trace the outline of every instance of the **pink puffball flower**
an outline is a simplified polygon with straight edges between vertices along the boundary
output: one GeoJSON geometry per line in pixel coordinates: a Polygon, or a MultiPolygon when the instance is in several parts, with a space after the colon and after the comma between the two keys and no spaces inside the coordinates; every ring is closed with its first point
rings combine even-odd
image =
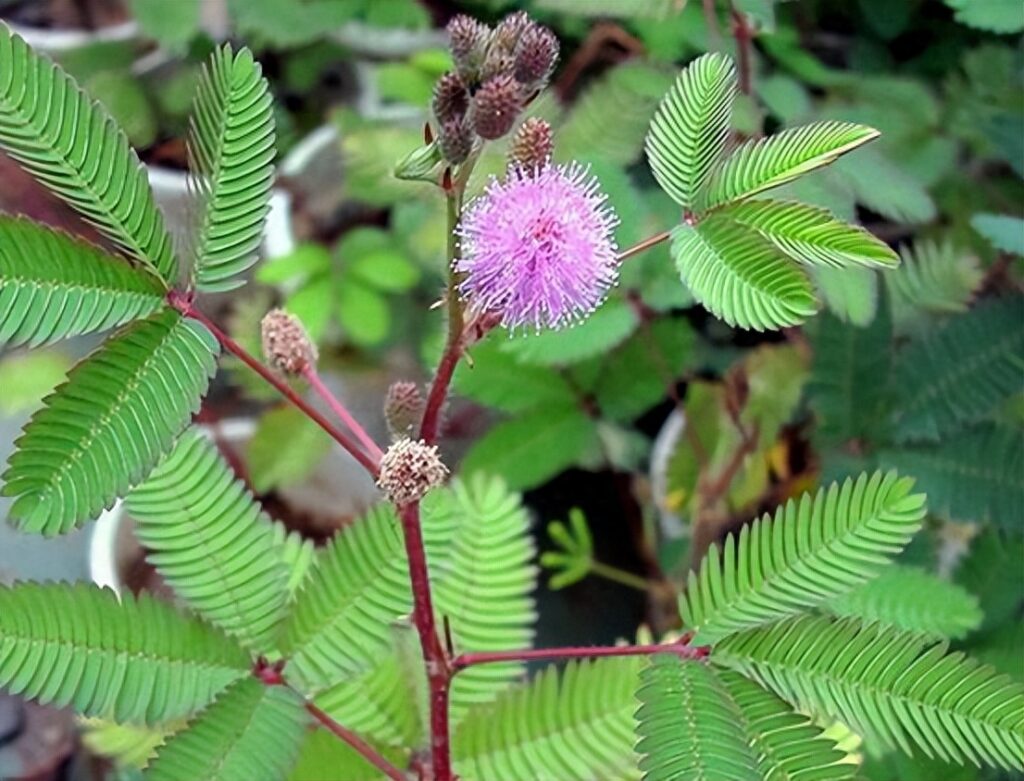
{"type": "Polygon", "coordinates": [[[461,257],[455,261],[454,270],[464,275],[459,290],[475,311],[499,314],[503,325],[512,330],[524,326],[560,328],[586,317],[599,305],[618,278],[619,265],[613,231],[618,222],[595,178],[580,165],[556,166],[549,162],[532,171],[513,165],[504,181],[492,179],[485,192],[467,208],[457,232],[461,240],[461,257]]]}

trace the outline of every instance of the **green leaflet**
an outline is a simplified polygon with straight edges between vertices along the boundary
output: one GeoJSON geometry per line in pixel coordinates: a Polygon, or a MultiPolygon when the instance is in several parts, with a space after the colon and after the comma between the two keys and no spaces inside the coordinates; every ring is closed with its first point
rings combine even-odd
{"type": "Polygon", "coordinates": [[[144,479],[196,412],[214,370],[218,344],[204,326],[168,308],[122,329],[69,373],[68,380],[51,394],[26,426],[4,476],[3,494],[16,497],[9,516],[22,529],[50,535],[66,532],[109,507],[133,485],[144,479]]]}
{"type": "Polygon", "coordinates": [[[634,696],[642,660],[635,656],[587,662],[570,661],[560,675],[555,667],[548,667],[526,684],[506,691],[494,703],[471,708],[453,731],[452,753],[456,771],[461,777],[475,781],[508,781],[512,779],[557,779],[561,781],[625,781],[638,778],[637,759],[633,748],[636,701],[634,696]]]}
{"type": "Polygon", "coordinates": [[[234,683],[224,692],[183,731],[171,737],[144,774],[146,781],[181,781],[185,779],[202,779],[206,781],[284,781],[296,760],[305,735],[308,718],[300,697],[284,686],[267,686],[253,676],[234,683]]]}
{"type": "Polygon", "coordinates": [[[403,542],[395,511],[390,505],[380,504],[372,508],[362,519],[338,533],[321,552],[296,597],[295,604],[282,629],[282,650],[289,659],[289,680],[307,696],[312,696],[339,680],[372,668],[392,644],[391,626],[411,611],[412,601],[403,542]]]}
{"type": "Polygon", "coordinates": [[[708,310],[731,325],[754,330],[769,330],[798,324],[815,312],[816,304],[810,283],[805,273],[776,247],[753,231],[718,215],[712,215],[695,226],[684,223],[677,225],[672,232],[671,252],[683,281],[708,310]]]}
{"type": "Polygon", "coordinates": [[[842,268],[851,264],[873,267],[895,267],[900,259],[887,245],[862,228],[842,222],[826,210],[792,201],[754,200],[730,205],[722,208],[719,213],[753,230],[774,244],[788,256],[802,263],[842,268]]]}
{"type": "Polygon", "coordinates": [[[970,223],[973,229],[985,238],[992,246],[998,250],[1019,256],[1024,256],[1024,219],[1015,216],[987,213],[979,213],[972,217],[970,223]]]}
{"type": "Polygon", "coordinates": [[[44,185],[84,215],[96,227],[135,258],[151,266],[167,284],[173,282],[177,265],[169,235],[154,201],[142,166],[116,123],[61,68],[31,50],[21,38],[0,23],[0,146],[44,185]]]}
{"type": "Polygon", "coordinates": [[[844,122],[832,121],[814,123],[784,131],[767,138],[747,141],[738,147],[715,173],[708,187],[707,206],[712,208],[745,198],[786,183],[804,174],[832,163],[841,156],[878,137],[880,132],[867,126],[844,122]]]}
{"type": "Polygon", "coordinates": [[[736,86],[735,71],[731,60],[722,54],[706,54],[696,59],[681,71],[675,83],[663,99],[651,123],[646,143],[646,149],[651,171],[663,190],[685,209],[694,210],[703,202],[703,191],[723,152],[729,133],[729,123],[736,86]]]}
{"type": "Polygon", "coordinates": [[[838,616],[854,616],[866,622],[876,621],[904,630],[936,637],[961,638],[980,625],[983,617],[977,598],[961,587],[917,567],[891,565],[876,578],[826,604],[825,609],[838,616]]]}
{"type": "Polygon", "coordinates": [[[166,289],[158,278],[84,241],[23,219],[0,216],[0,345],[35,347],[69,337],[108,329],[150,314],[162,306],[166,289]]]}
{"type": "Polygon", "coordinates": [[[138,540],[149,552],[148,558],[180,598],[208,620],[225,630],[254,652],[267,653],[274,648],[273,640],[289,594],[285,588],[289,573],[272,523],[211,443],[195,431],[188,431],[145,481],[131,490],[126,500],[138,540]]]}
{"type": "Polygon", "coordinates": [[[642,755],[639,766],[644,773],[644,781],[761,781],[762,775],[741,726],[742,718],[738,708],[711,667],[669,654],[651,656],[650,663],[642,672],[637,697],[641,703],[636,715],[638,742],[635,750],[642,755]]]}
{"type": "Polygon", "coordinates": [[[982,419],[1003,401],[1024,388],[1024,300],[1019,295],[982,303],[967,314],[952,320],[943,328],[912,344],[900,357],[897,367],[895,386],[900,393],[893,416],[893,436],[897,441],[920,440],[935,440],[965,425],[982,419]]]}
{"type": "Polygon", "coordinates": [[[740,630],[766,623],[813,608],[874,577],[903,548],[920,527],[925,514],[924,495],[911,493],[912,480],[878,472],[820,490],[813,497],[808,493],[778,509],[773,519],[769,514],[742,529],[738,538],[728,535],[722,552],[712,545],[697,574],[691,571],[685,596],[679,602],[684,625],[695,632],[694,644],[712,644],[740,630]]]}
{"type": "Polygon", "coordinates": [[[959,653],[948,653],[944,643],[935,644],[923,637],[849,619],[838,621],[806,615],[735,635],[723,641],[713,650],[711,658],[757,681],[800,709],[837,718],[868,739],[912,753],[914,745],[929,755],[956,762],[985,762],[1004,768],[1024,769],[1024,687],[959,653]]]}
{"type": "Polygon", "coordinates": [[[788,704],[757,684],[732,671],[719,669],[717,675],[740,712],[749,742],[757,757],[760,777],[768,781],[796,781],[803,778],[812,778],[816,781],[842,781],[853,778],[859,766],[845,761],[846,755],[807,716],[794,713],[788,704]]]}
{"type": "Polygon", "coordinates": [[[70,706],[82,714],[108,717],[118,721],[154,724],[182,717],[207,704],[221,688],[249,673],[250,660],[246,653],[221,633],[145,594],[137,600],[127,594],[120,599],[112,592],[87,584],[25,584],[0,588],[0,683],[7,691],[59,707],[70,706]]]}
{"type": "Polygon", "coordinates": [[[269,204],[274,169],[272,163],[276,153],[273,108],[267,82],[249,50],[244,48],[235,55],[228,44],[215,52],[200,78],[193,107],[188,146],[192,169],[198,190],[205,198],[204,210],[195,247],[195,263],[192,273],[198,290],[211,292],[230,290],[244,283],[238,276],[254,265],[269,204]]]}

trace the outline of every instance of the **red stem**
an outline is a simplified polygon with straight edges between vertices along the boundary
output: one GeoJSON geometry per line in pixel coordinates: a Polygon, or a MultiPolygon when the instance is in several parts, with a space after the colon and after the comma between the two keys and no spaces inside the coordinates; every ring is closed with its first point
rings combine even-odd
{"type": "Polygon", "coordinates": [[[431,753],[435,781],[452,781],[448,711],[448,699],[449,685],[452,674],[446,652],[439,637],[435,620],[426,554],[421,528],[419,502],[399,508],[409,568],[414,603],[413,620],[418,632],[427,672],[430,694],[431,753]]]}
{"type": "Polygon", "coordinates": [[[709,652],[708,646],[692,646],[684,639],[671,644],[662,644],[607,647],[564,647],[560,648],[517,650],[502,652],[485,652],[461,654],[452,660],[451,667],[453,675],[469,667],[483,664],[504,662],[617,657],[642,655],[673,654],[685,659],[698,660],[706,657],[709,652]]]}
{"type": "Polygon", "coordinates": [[[305,706],[307,711],[323,726],[336,736],[348,744],[373,765],[393,781],[407,781],[404,773],[389,762],[357,734],[346,728],[331,718],[328,714],[311,702],[307,702],[305,706]]]}
{"type": "Polygon", "coordinates": [[[733,33],[737,45],[738,61],[738,85],[741,92],[745,95],[752,95],[752,74],[751,53],[752,31],[744,14],[738,10],[731,3],[731,10],[733,33]]]}
{"type": "Polygon", "coordinates": [[[308,381],[313,390],[344,423],[355,436],[366,451],[374,461],[379,462],[383,455],[382,450],[336,396],[326,387],[314,366],[308,364],[303,373],[304,378],[308,381]]]}
{"type": "Polygon", "coordinates": [[[271,370],[258,361],[228,335],[222,331],[201,312],[193,308],[191,304],[176,297],[169,297],[169,303],[185,316],[196,320],[204,325],[215,337],[226,350],[234,355],[270,384],[289,401],[318,425],[344,448],[375,478],[379,472],[379,465],[344,433],[337,429],[320,413],[311,406],[271,370]]]}
{"type": "Polygon", "coordinates": [[[420,437],[426,444],[431,445],[435,444],[439,436],[442,413],[454,372],[463,352],[463,342],[461,333],[451,335],[446,344],[444,352],[438,366],[426,403],[420,431],[420,437]]]}

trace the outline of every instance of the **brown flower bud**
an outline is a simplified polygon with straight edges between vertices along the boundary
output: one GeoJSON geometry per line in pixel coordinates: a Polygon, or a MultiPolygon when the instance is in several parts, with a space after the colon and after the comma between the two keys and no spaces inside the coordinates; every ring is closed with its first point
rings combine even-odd
{"type": "Polygon", "coordinates": [[[434,88],[432,103],[432,108],[435,115],[441,123],[464,116],[469,106],[469,95],[465,85],[457,73],[449,72],[441,76],[434,88]]]}
{"type": "Polygon", "coordinates": [[[454,165],[461,163],[466,160],[472,150],[475,139],[475,135],[471,124],[466,118],[449,120],[442,125],[439,138],[439,145],[443,158],[454,165]]]}
{"type": "Polygon", "coordinates": [[[262,346],[265,357],[271,365],[283,373],[294,376],[301,375],[306,368],[315,365],[318,355],[315,345],[310,340],[301,323],[298,319],[281,309],[274,309],[265,316],[261,323],[262,346]]]}
{"type": "Polygon", "coordinates": [[[480,68],[486,55],[491,32],[488,26],[466,15],[458,15],[451,20],[447,27],[450,48],[457,71],[467,85],[478,81],[480,68]]]}
{"type": "Polygon", "coordinates": [[[559,52],[559,41],[548,28],[538,25],[533,25],[524,32],[516,48],[514,74],[519,83],[535,88],[542,87],[553,71],[559,52]]]}
{"type": "Polygon", "coordinates": [[[391,446],[385,453],[380,463],[380,469],[377,484],[395,505],[402,506],[422,499],[430,489],[442,483],[449,472],[439,457],[436,446],[428,446],[421,440],[403,438],[391,446]]]}
{"type": "Polygon", "coordinates": [[[511,163],[517,164],[527,171],[533,171],[543,166],[551,157],[553,149],[552,130],[548,122],[540,118],[530,117],[524,121],[516,132],[511,143],[509,157],[511,163]]]}
{"type": "Polygon", "coordinates": [[[425,400],[418,384],[406,381],[392,383],[387,392],[384,403],[384,415],[393,438],[408,437],[415,428],[421,421],[425,405],[425,400]]]}
{"type": "Polygon", "coordinates": [[[473,115],[474,128],[481,137],[491,141],[504,135],[512,128],[521,108],[520,84],[510,75],[494,77],[482,85],[475,95],[473,115]]]}

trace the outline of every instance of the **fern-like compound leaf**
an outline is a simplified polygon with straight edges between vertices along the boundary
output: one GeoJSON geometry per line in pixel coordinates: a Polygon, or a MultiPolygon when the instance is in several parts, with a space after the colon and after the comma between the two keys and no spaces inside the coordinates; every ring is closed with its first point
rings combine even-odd
{"type": "Polygon", "coordinates": [[[683,222],[672,230],[671,252],[682,279],[703,306],[730,325],[757,330],[769,330],[798,324],[815,312],[816,303],[808,276],[774,245],[750,229],[717,215],[712,215],[694,227],[683,222]]]}
{"type": "Polygon", "coordinates": [[[956,762],[988,763],[1003,768],[1024,769],[1024,686],[959,653],[947,653],[945,642],[935,643],[922,636],[848,619],[837,621],[821,617],[803,616],[732,636],[713,649],[712,658],[757,681],[802,710],[840,720],[868,739],[912,753],[915,745],[928,756],[956,762]]]}
{"type": "Polygon", "coordinates": [[[249,656],[228,637],[190,617],[183,616],[166,603],[143,594],[138,600],[127,594],[119,600],[114,593],[88,584],[26,583],[0,588],[0,683],[7,691],[59,707],[70,706],[81,714],[111,718],[117,721],[153,724],[185,716],[209,703],[218,691],[249,672],[249,656]]]}
{"type": "Polygon", "coordinates": [[[69,337],[108,329],[150,314],[162,306],[166,289],[158,278],[147,272],[133,268],[121,258],[112,256],[87,242],[23,219],[0,216],[0,345],[34,347],[69,337]]]}
{"type": "MultiPolygon", "coordinates": [[[[447,490],[434,492],[424,500],[421,515],[432,580],[436,613],[447,618],[455,645],[459,651],[485,652],[513,648],[525,648],[531,646],[536,612],[532,594],[536,587],[536,571],[532,564],[534,553],[529,518],[518,495],[511,492],[500,479],[477,474],[465,482],[456,479],[447,490]]],[[[464,671],[454,680],[451,695],[451,715],[457,721],[467,706],[488,701],[525,672],[523,664],[516,663],[481,665],[464,671]]]]}
{"type": "Polygon", "coordinates": [[[152,266],[164,281],[172,282],[176,274],[176,262],[169,233],[154,201],[144,169],[119,128],[100,105],[94,102],[61,68],[36,53],[17,35],[0,23],[0,147],[131,256],[152,266]]]}
{"type": "Polygon", "coordinates": [[[741,202],[721,208],[721,214],[753,230],[776,246],[791,258],[805,264],[838,267],[857,265],[872,267],[894,267],[900,262],[897,254],[884,243],[862,228],[838,220],[826,210],[790,201],[776,201],[764,199],[741,202]]]}
{"type": "Polygon", "coordinates": [[[336,681],[372,669],[392,646],[392,625],[411,612],[412,602],[402,535],[394,510],[390,505],[380,504],[371,509],[362,519],[340,532],[320,553],[315,564],[297,595],[293,608],[282,630],[283,649],[288,659],[289,680],[308,696],[314,695],[336,681]]]}
{"type": "Polygon", "coordinates": [[[639,765],[645,781],[762,781],[757,761],[746,738],[739,709],[712,668],[705,664],[682,660],[674,655],[660,654],[651,658],[649,666],[643,670],[637,696],[641,703],[636,715],[638,741],[636,749],[642,756],[639,765]]]}
{"type": "Polygon", "coordinates": [[[962,638],[981,624],[983,615],[977,598],[961,587],[917,567],[892,565],[876,578],[826,604],[826,609],[835,615],[857,617],[866,622],[875,621],[904,630],[939,637],[962,638]]]}
{"type": "Polygon", "coordinates": [[[738,539],[730,534],[721,553],[713,545],[700,566],[699,576],[692,572],[680,607],[685,626],[695,631],[694,643],[714,643],[742,629],[764,624],[815,607],[876,576],[907,543],[920,527],[925,514],[925,496],[911,493],[912,480],[878,472],[819,490],[816,495],[806,494],[778,509],[773,518],[767,515],[742,529],[738,539]]]}
{"type": "Polygon", "coordinates": [[[707,206],[711,208],[750,197],[764,191],[784,184],[804,174],[832,163],[841,156],[878,137],[880,132],[870,127],[846,122],[830,121],[815,123],[786,130],[767,138],[747,141],[738,147],[715,172],[708,186],[707,206]]]}
{"type": "Polygon", "coordinates": [[[588,662],[570,662],[561,675],[551,666],[528,683],[504,692],[495,702],[470,709],[453,732],[452,755],[456,770],[460,777],[477,781],[507,781],[511,779],[557,779],[561,781],[625,781],[638,778],[634,736],[637,684],[642,661],[637,657],[625,657],[588,662]]]}
{"type": "Polygon", "coordinates": [[[962,426],[982,419],[1007,398],[1024,390],[1024,298],[1013,296],[980,305],[965,315],[953,319],[946,326],[913,344],[901,355],[896,374],[896,387],[899,392],[894,415],[894,436],[898,441],[919,440],[936,440],[962,426]]]}
{"type": "Polygon", "coordinates": [[[275,151],[275,133],[272,102],[267,83],[250,51],[244,48],[235,55],[227,44],[214,52],[199,81],[193,109],[188,146],[194,179],[205,202],[195,249],[195,262],[192,272],[198,289],[205,291],[229,290],[244,283],[239,276],[255,262],[269,205],[275,151]]]}
{"type": "Polygon", "coordinates": [[[131,323],[71,371],[67,381],[44,400],[44,405],[26,426],[4,476],[4,494],[17,497],[10,510],[10,519],[22,529],[49,535],[66,532],[109,507],[133,485],[143,480],[197,411],[215,365],[217,342],[204,326],[167,308],[146,319],[131,323]]]}
{"type": "Polygon", "coordinates": [[[301,698],[286,687],[265,685],[254,677],[249,677],[235,683],[225,691],[184,730],[171,737],[144,774],[145,781],[181,781],[185,779],[202,779],[206,781],[285,781],[298,756],[305,735],[308,719],[301,698]]]}
{"type": "Polygon", "coordinates": [[[652,173],[662,189],[686,210],[696,210],[702,202],[704,189],[723,152],[729,133],[729,123],[736,86],[735,70],[730,58],[719,54],[705,54],[682,70],[673,86],[663,99],[651,123],[646,142],[646,149],[652,173]]]}
{"type": "Polygon", "coordinates": [[[769,691],[732,670],[718,670],[718,676],[741,713],[749,743],[757,758],[760,777],[766,781],[798,781],[812,778],[816,781],[847,781],[855,776],[858,765],[844,761],[847,756],[807,716],[795,714],[788,704],[769,691]]]}
{"type": "Polygon", "coordinates": [[[208,439],[190,430],[145,480],[127,495],[127,509],[136,522],[135,533],[140,543],[149,551],[148,559],[181,599],[211,622],[238,638],[240,642],[257,654],[271,651],[278,624],[287,605],[289,568],[283,558],[274,525],[208,439]]]}

